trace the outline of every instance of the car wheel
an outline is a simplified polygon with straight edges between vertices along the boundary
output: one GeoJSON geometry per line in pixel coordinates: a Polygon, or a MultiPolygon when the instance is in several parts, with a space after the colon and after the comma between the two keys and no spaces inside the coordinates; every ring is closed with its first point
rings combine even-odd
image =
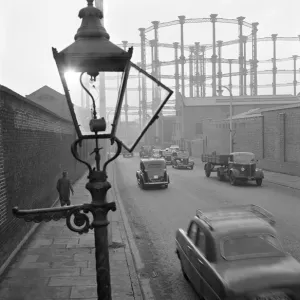
{"type": "Polygon", "coordinates": [[[205,170],[205,173],[206,177],[210,177],[211,173],[211,171],[207,170],[205,170]]]}
{"type": "Polygon", "coordinates": [[[236,179],[234,175],[233,174],[232,172],[230,175],[230,184],[234,186],[236,185],[236,179]]]}
{"type": "Polygon", "coordinates": [[[188,282],[189,280],[189,279],[187,275],[184,270],[184,268],[182,262],[181,263],[181,269],[184,277],[188,282]]]}
{"type": "Polygon", "coordinates": [[[221,175],[219,169],[217,172],[217,176],[219,181],[224,181],[225,177],[224,179],[224,175],[221,175]]]}
{"type": "Polygon", "coordinates": [[[190,169],[193,170],[193,166],[192,165],[190,169]]]}
{"type": "Polygon", "coordinates": [[[261,186],[262,184],[262,179],[260,178],[261,179],[256,179],[256,182],[257,186],[261,186]]]}

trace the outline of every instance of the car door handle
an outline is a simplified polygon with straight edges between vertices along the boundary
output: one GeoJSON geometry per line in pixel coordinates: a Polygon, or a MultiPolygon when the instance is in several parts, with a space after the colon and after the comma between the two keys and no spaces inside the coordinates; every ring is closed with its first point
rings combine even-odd
{"type": "Polygon", "coordinates": [[[203,265],[203,262],[199,259],[197,259],[198,263],[202,265],[203,265]]]}

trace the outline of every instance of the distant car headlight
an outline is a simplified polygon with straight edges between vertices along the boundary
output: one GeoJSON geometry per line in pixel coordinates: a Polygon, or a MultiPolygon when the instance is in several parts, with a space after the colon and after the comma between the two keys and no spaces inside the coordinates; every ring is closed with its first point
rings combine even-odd
{"type": "Polygon", "coordinates": [[[242,166],[241,171],[245,171],[245,168],[243,167],[242,166]]]}

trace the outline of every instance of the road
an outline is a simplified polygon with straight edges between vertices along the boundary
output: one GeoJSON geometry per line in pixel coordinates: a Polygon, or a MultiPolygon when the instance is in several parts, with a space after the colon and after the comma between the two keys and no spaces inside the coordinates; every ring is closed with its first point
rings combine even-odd
{"type": "Polygon", "coordinates": [[[127,158],[121,157],[116,161],[118,189],[125,207],[141,258],[145,266],[141,276],[150,278],[150,282],[155,298],[159,300],[163,299],[188,300],[198,299],[194,291],[184,279],[182,275],[179,262],[175,252],[175,231],[179,228],[187,228],[190,219],[195,215],[196,209],[211,209],[226,205],[243,204],[253,204],[260,205],[274,214],[277,222],[276,226],[283,244],[287,251],[300,261],[300,191],[294,190],[269,183],[263,182],[262,187],[258,187],[254,184],[233,187],[227,182],[219,182],[213,172],[211,179],[205,177],[202,164],[195,166],[194,170],[178,170],[168,167],[171,184],[168,189],[161,189],[141,190],[137,184],[135,173],[139,165],[139,157],[127,158]]]}

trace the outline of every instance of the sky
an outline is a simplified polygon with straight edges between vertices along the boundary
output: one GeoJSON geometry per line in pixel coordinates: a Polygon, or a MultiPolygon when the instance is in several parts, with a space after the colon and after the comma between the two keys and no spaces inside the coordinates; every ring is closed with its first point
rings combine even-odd
{"type": "MultiPolygon", "coordinates": [[[[29,94],[43,86],[47,85],[61,92],[62,88],[51,49],[53,47],[60,51],[74,41],[74,36],[82,21],[78,17],[79,10],[87,5],[85,0],[32,0],[28,1],[20,0],[9,1],[5,0],[0,0],[0,84],[5,86],[24,96],[29,94]]],[[[125,40],[131,42],[140,43],[138,28],[149,27],[153,21],[167,22],[177,20],[179,15],[184,15],[188,18],[208,18],[210,14],[215,13],[221,18],[234,19],[243,15],[249,23],[259,22],[258,31],[258,37],[267,37],[274,33],[282,37],[296,37],[300,32],[300,21],[299,14],[300,4],[299,0],[211,0],[207,1],[191,0],[180,1],[176,0],[104,0],[104,23],[113,43],[118,44],[125,40]]],[[[192,44],[197,41],[203,44],[210,44],[212,40],[211,24],[186,24],[185,29],[185,44],[192,44]]],[[[217,24],[217,40],[229,40],[236,39],[238,35],[237,25],[229,24],[217,24]]],[[[278,42],[277,57],[285,57],[300,54],[300,42],[278,42]]],[[[177,25],[172,27],[162,28],[159,33],[160,42],[171,43],[180,41],[180,27],[177,25]]],[[[272,58],[272,42],[259,43],[258,55],[260,60],[272,58]]],[[[238,44],[223,50],[223,58],[237,58],[238,54],[237,50],[238,44]]],[[[173,49],[160,49],[160,59],[163,61],[174,60],[173,49]]],[[[293,74],[278,75],[278,82],[293,82],[293,74]]],[[[262,75],[259,83],[272,83],[272,75],[262,75]]],[[[278,69],[293,69],[292,61],[278,65],[278,69]]],[[[137,63],[140,59],[140,49],[135,47],[133,61],[137,63]]],[[[161,73],[174,75],[174,67],[168,67],[161,73]]],[[[293,88],[289,87],[277,91],[287,94],[292,94],[293,88]]],[[[271,64],[263,64],[259,69],[264,70],[273,68],[271,64]]],[[[169,86],[174,86],[174,80],[166,79],[164,83],[169,86]]],[[[148,40],[153,38],[153,31],[147,35],[148,40]]],[[[245,34],[250,34],[250,28],[245,28],[245,34]]],[[[251,49],[251,44],[247,48],[249,58],[251,49]]],[[[272,90],[268,89],[264,93],[270,94],[272,90]]],[[[223,72],[227,71],[225,65],[223,72]]]]}

